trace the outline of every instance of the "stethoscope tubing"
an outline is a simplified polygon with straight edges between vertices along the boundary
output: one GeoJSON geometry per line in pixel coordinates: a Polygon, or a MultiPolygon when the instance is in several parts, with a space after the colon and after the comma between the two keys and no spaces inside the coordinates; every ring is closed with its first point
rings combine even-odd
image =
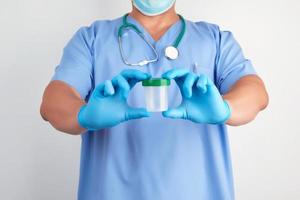
{"type": "MultiPolygon", "coordinates": [[[[142,31],[139,30],[137,26],[131,23],[128,23],[127,18],[129,14],[125,14],[123,18],[123,22],[121,26],[119,27],[118,32],[118,40],[120,53],[123,61],[126,65],[133,66],[142,66],[146,65],[150,63],[157,62],[159,59],[159,57],[158,53],[152,44],[146,38],[142,32],[142,31]],[[152,50],[154,52],[155,56],[153,59],[147,60],[146,59],[142,60],[137,63],[130,63],[125,57],[125,56],[122,44],[122,34],[124,30],[128,29],[127,30],[131,29],[135,31],[146,43],[152,50]]],[[[179,16],[182,22],[182,28],[180,33],[176,39],[171,47],[175,47],[173,48],[176,49],[178,55],[178,47],[184,36],[186,31],[186,25],[185,20],[180,14],[179,16]]],[[[170,56],[166,55],[166,56],[169,60],[172,56],[170,56]]],[[[175,59],[178,57],[174,58],[175,59]]]]}

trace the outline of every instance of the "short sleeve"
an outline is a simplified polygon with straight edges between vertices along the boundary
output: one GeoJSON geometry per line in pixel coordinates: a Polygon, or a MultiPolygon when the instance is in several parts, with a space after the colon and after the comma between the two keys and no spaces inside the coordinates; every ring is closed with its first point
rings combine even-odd
{"type": "Polygon", "coordinates": [[[235,39],[232,33],[227,31],[220,31],[218,28],[218,35],[216,35],[217,39],[217,46],[216,69],[216,83],[219,89],[221,94],[226,94],[230,89],[238,80],[244,76],[256,74],[256,73],[252,65],[251,61],[245,58],[242,49],[238,43],[235,39]]]}
{"type": "Polygon", "coordinates": [[[60,64],[56,67],[54,77],[53,75],[52,80],[58,80],[62,81],[66,83],[75,89],[80,94],[82,99],[85,99],[91,89],[92,83],[93,59],[93,53],[92,48],[94,39],[93,28],[91,27],[84,27],[79,29],[76,33],[68,43],[64,49],[62,58],[61,59],[60,64]]]}

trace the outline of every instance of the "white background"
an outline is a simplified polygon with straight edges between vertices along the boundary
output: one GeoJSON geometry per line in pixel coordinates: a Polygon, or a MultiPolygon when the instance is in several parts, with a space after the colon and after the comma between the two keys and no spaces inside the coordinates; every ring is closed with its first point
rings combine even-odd
{"type": "MultiPolygon", "coordinates": [[[[131,10],[131,5],[129,0],[0,0],[0,93],[1,97],[0,120],[1,135],[0,144],[0,199],[9,200],[58,200],[76,199],[79,167],[80,137],[69,136],[56,131],[46,123],[42,121],[39,115],[39,107],[43,90],[53,74],[54,68],[59,62],[63,47],[77,29],[83,25],[90,25],[95,19],[112,18],[118,17],[131,10]]],[[[267,110],[261,113],[253,123],[242,127],[231,128],[230,138],[235,180],[236,196],[238,200],[300,200],[300,116],[299,62],[300,56],[300,0],[251,0],[247,1],[235,0],[177,0],[177,10],[187,18],[194,20],[203,20],[218,24],[225,30],[231,30],[242,46],[247,57],[252,60],[257,70],[266,83],[270,96],[270,104],[267,110]]]]}

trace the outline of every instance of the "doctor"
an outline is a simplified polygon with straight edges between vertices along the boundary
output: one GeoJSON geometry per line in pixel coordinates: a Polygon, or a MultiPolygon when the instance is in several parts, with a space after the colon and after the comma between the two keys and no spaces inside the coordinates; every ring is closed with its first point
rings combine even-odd
{"type": "Polygon", "coordinates": [[[56,69],[55,74],[45,91],[41,107],[41,115],[58,130],[74,135],[81,135],[82,143],[80,177],[78,199],[83,200],[228,200],[234,199],[233,179],[226,125],[237,126],[245,124],[253,120],[259,112],[268,105],[268,97],[263,82],[257,75],[250,61],[245,58],[239,45],[230,32],[221,31],[218,26],[204,22],[191,22],[177,14],[175,10],[175,0],[133,0],[132,10],[129,14],[114,20],[103,20],[94,22],[91,26],[80,28],[66,46],[60,63],[56,69]],[[172,81],[169,92],[170,101],[169,105],[170,109],[162,113],[148,113],[144,107],[144,98],[143,89],[140,82],[153,77],[162,77],[172,81]]]}

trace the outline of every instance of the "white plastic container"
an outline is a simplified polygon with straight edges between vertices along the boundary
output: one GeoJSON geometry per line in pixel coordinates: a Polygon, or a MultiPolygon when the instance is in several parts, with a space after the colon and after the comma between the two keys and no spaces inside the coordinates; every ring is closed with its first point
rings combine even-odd
{"type": "Polygon", "coordinates": [[[142,84],[145,90],[146,109],[150,112],[162,112],[167,110],[168,108],[168,88],[170,84],[170,80],[158,78],[154,78],[156,79],[143,80],[142,84]]]}

